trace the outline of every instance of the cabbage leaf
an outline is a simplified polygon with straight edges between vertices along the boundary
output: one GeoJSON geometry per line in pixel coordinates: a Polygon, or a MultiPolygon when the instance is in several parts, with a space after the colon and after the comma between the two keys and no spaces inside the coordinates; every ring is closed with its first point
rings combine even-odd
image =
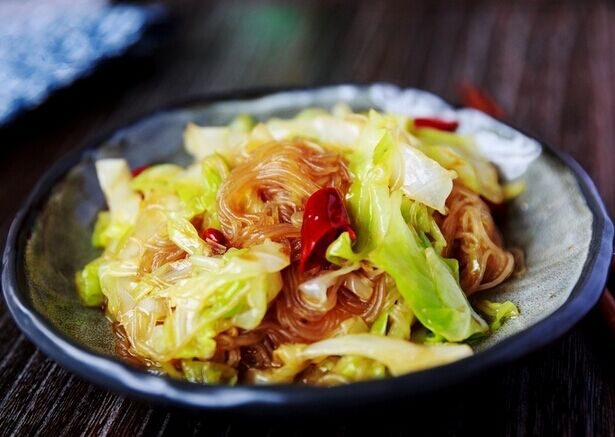
{"type": "Polygon", "coordinates": [[[407,223],[402,212],[402,190],[391,191],[390,186],[395,184],[395,168],[400,148],[406,146],[395,141],[395,132],[387,128],[387,120],[372,112],[370,116],[370,123],[363,131],[356,150],[351,157],[350,168],[355,176],[347,199],[350,213],[357,235],[357,242],[353,245],[347,233],[342,234],[327,250],[327,256],[330,261],[340,264],[347,260],[354,262],[358,259],[365,259],[387,272],[394,280],[398,291],[419,321],[435,333],[453,342],[462,341],[475,334],[487,331],[487,325],[473,310],[459,284],[455,265],[438,255],[445,243],[432,219],[426,218],[426,210],[420,211],[416,208],[406,207],[407,223]],[[429,233],[436,244],[436,250],[429,237],[429,233]]]}
{"type": "Polygon", "coordinates": [[[235,154],[243,143],[249,138],[247,132],[232,129],[228,127],[200,127],[193,123],[188,123],[184,131],[184,144],[187,152],[193,156],[199,161],[211,155],[218,154],[231,162],[234,158],[235,154]]]}
{"type": "Polygon", "coordinates": [[[119,240],[131,230],[137,219],[141,204],[141,196],[131,188],[132,175],[126,161],[122,159],[104,159],[96,161],[95,165],[98,179],[109,209],[108,214],[100,213],[95,224],[95,231],[92,237],[92,242],[95,247],[105,247],[119,240]]]}
{"type": "Polygon", "coordinates": [[[392,276],[399,292],[422,324],[434,332],[453,342],[462,341],[475,334],[486,330],[486,324],[473,310],[461,288],[451,268],[427,241],[422,240],[414,227],[407,225],[401,214],[401,193],[397,192],[391,196],[391,220],[386,239],[368,255],[368,259],[392,276]]]}
{"type": "Polygon", "coordinates": [[[303,138],[315,141],[327,147],[341,151],[348,151],[352,150],[359,136],[365,121],[363,117],[351,116],[335,116],[325,112],[316,110],[303,112],[293,119],[272,119],[265,124],[275,140],[291,140],[295,138],[303,138]]]}
{"type": "Polygon", "coordinates": [[[445,169],[436,161],[426,156],[424,153],[413,147],[405,146],[403,150],[405,165],[405,174],[404,183],[402,190],[407,194],[409,198],[422,203],[444,214],[446,213],[445,202],[452,189],[453,183],[456,173],[445,169]]]}
{"type": "MultiPolygon", "coordinates": [[[[214,262],[208,262],[206,255],[194,255],[171,266],[162,266],[160,271],[152,272],[149,278],[140,282],[151,286],[140,285],[133,293],[134,306],[116,315],[126,330],[136,352],[161,362],[179,358],[189,359],[196,358],[203,360],[211,358],[216,348],[214,337],[219,333],[234,327],[245,329],[254,329],[260,324],[269,304],[282,288],[281,270],[289,264],[289,258],[282,245],[267,240],[263,243],[246,249],[231,249],[221,258],[214,258],[214,262]],[[190,264],[190,274],[179,275],[177,280],[169,284],[169,268],[185,267],[186,262],[190,264]],[[215,264],[220,269],[212,269],[215,264]]],[[[117,286],[113,290],[105,288],[106,282],[102,281],[106,296],[123,292],[117,286]]]]}
{"type": "Polygon", "coordinates": [[[480,154],[471,137],[429,128],[424,128],[413,132],[420,141],[419,149],[446,169],[455,171],[464,185],[493,203],[501,203],[504,199],[503,189],[499,182],[496,167],[480,154]]]}
{"type": "Polygon", "coordinates": [[[484,299],[480,299],[475,304],[476,308],[486,317],[489,322],[490,331],[495,331],[500,328],[505,320],[519,315],[519,311],[516,305],[510,301],[501,302],[495,302],[484,299]]]}
{"type": "Polygon", "coordinates": [[[188,219],[205,212],[211,228],[220,226],[217,218],[216,197],[220,186],[229,173],[229,169],[225,160],[220,155],[214,154],[205,158],[199,163],[185,169],[173,164],[154,165],[146,169],[133,180],[131,185],[134,190],[139,191],[147,198],[164,194],[177,196],[180,200],[183,208],[183,213],[188,219]]]}
{"type": "Polygon", "coordinates": [[[104,300],[104,296],[101,290],[98,272],[100,266],[102,262],[102,258],[98,258],[88,263],[81,271],[76,273],[75,280],[79,296],[84,304],[87,306],[100,306],[104,300]]]}
{"type": "Polygon", "coordinates": [[[371,334],[353,334],[326,339],[309,345],[297,344],[286,344],[279,347],[274,353],[274,358],[280,363],[282,367],[253,372],[254,382],[260,384],[292,382],[296,375],[305,369],[310,364],[328,357],[337,356],[342,357],[333,371],[352,378],[381,376],[383,369],[361,359],[372,360],[383,365],[391,375],[397,376],[449,363],[472,355],[472,350],[469,346],[460,344],[444,344],[424,345],[416,344],[400,339],[371,334]],[[365,370],[367,374],[361,375],[365,370]]]}
{"type": "Polygon", "coordinates": [[[181,366],[184,377],[189,381],[194,383],[209,384],[220,384],[235,385],[237,381],[237,371],[233,368],[223,364],[218,363],[192,360],[181,360],[181,366]]]}

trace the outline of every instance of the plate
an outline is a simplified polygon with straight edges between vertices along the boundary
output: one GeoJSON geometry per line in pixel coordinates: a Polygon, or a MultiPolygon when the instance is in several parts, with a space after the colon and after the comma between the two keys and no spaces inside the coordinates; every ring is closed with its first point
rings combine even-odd
{"type": "Polygon", "coordinates": [[[7,307],[20,328],[43,352],[69,370],[98,385],[152,401],[196,408],[254,414],[273,413],[280,415],[308,407],[311,412],[383,402],[400,397],[424,395],[526,354],[563,335],[595,305],[605,284],[613,247],[613,226],[591,179],[572,158],[475,110],[454,108],[435,95],[413,89],[403,89],[387,84],[341,85],[306,89],[245,91],[196,99],[148,115],[116,131],[91,147],[75,152],[54,165],[36,186],[11,225],[3,260],[2,285],[7,307]],[[480,147],[496,162],[503,178],[514,178],[524,171],[529,189],[509,204],[503,231],[509,245],[523,248],[526,255],[527,272],[486,293],[491,300],[510,299],[519,306],[521,315],[505,324],[503,328],[477,346],[473,356],[451,364],[395,378],[325,388],[290,385],[266,386],[207,386],[169,379],[133,367],[115,357],[115,338],[109,322],[99,310],[82,307],[73,285],[73,273],[98,254],[88,243],[97,212],[105,205],[94,171],[94,160],[106,157],[125,157],[132,167],[159,162],[188,163],[190,159],[182,150],[182,131],[188,120],[205,125],[227,124],[237,113],[248,113],[262,120],[274,116],[289,116],[308,106],[329,107],[342,100],[357,110],[373,108],[414,115],[443,114],[461,119],[461,128],[475,133],[480,147]]]}

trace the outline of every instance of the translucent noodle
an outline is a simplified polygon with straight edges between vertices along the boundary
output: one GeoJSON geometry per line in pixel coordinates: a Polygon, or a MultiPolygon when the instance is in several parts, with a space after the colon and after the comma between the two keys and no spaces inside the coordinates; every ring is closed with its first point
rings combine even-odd
{"type": "Polygon", "coordinates": [[[441,220],[440,227],[443,235],[447,242],[447,246],[444,251],[444,256],[455,258],[460,262],[460,280],[463,290],[469,295],[475,292],[495,287],[507,279],[513,271],[515,266],[515,260],[512,253],[503,248],[503,240],[495,224],[488,206],[478,195],[463,186],[455,185],[447,201],[448,215],[441,220]]]}
{"type": "Polygon", "coordinates": [[[115,350],[116,354],[123,360],[139,368],[149,368],[153,363],[146,358],[133,353],[128,337],[124,328],[119,322],[114,322],[112,324],[113,331],[116,337],[115,350]]]}
{"type": "Polygon", "coordinates": [[[245,348],[243,352],[246,357],[247,367],[269,367],[271,363],[271,354],[275,348],[284,343],[310,343],[330,337],[339,327],[343,321],[353,316],[360,316],[365,322],[370,323],[374,321],[384,306],[386,295],[391,282],[383,272],[369,281],[373,290],[369,300],[363,300],[342,285],[349,274],[340,277],[333,286],[329,288],[327,303],[321,311],[317,311],[304,300],[298,286],[303,280],[296,266],[291,266],[283,272],[284,287],[270,309],[266,319],[256,330],[245,332],[237,336],[218,335],[218,346],[226,350],[245,348]]]}
{"type": "Polygon", "coordinates": [[[337,188],[344,195],[351,183],[344,160],[337,154],[326,151],[319,146],[306,142],[273,142],[259,147],[250,154],[245,161],[234,168],[218,192],[218,212],[222,230],[233,246],[243,247],[253,245],[268,238],[274,241],[285,242],[295,249],[291,240],[299,238],[301,222],[299,213],[308,197],[319,188],[329,186],[337,188]]]}
{"type": "Polygon", "coordinates": [[[154,271],[163,265],[186,257],[187,253],[177,246],[172,242],[168,240],[158,240],[154,242],[145,244],[143,254],[139,268],[139,274],[142,275],[154,271]]]}
{"type": "Polygon", "coordinates": [[[289,335],[303,342],[313,342],[329,337],[339,326],[341,322],[352,316],[360,316],[368,323],[373,322],[382,306],[385,290],[384,273],[372,281],[373,291],[369,300],[363,300],[342,285],[349,274],[339,277],[335,284],[328,290],[327,302],[321,311],[315,311],[311,305],[305,301],[298,287],[302,280],[297,268],[292,266],[284,271],[284,286],[281,294],[276,301],[276,315],[279,323],[289,335]]]}

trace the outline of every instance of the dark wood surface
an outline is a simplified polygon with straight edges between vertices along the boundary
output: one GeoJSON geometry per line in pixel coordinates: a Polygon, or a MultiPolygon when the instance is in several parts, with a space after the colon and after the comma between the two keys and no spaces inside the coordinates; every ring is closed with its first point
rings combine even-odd
{"type": "MultiPolygon", "coordinates": [[[[615,3],[604,1],[478,1],[246,2],[172,2],[176,28],[152,54],[109,66],[88,80],[55,96],[52,100],[8,130],[0,131],[0,222],[5,224],[0,234],[3,242],[9,221],[40,175],[60,156],[136,116],[178,99],[208,92],[256,86],[318,84],[349,81],[387,81],[424,88],[455,101],[459,83],[467,80],[489,91],[507,112],[507,119],[573,155],[591,173],[611,213],[615,210],[615,3]]],[[[492,435],[615,435],[615,340],[595,310],[564,337],[540,351],[424,401],[399,402],[371,417],[358,413],[349,417],[270,423],[266,417],[257,422],[173,410],[122,397],[80,380],[48,359],[22,335],[0,303],[0,435],[203,435],[222,436],[353,435],[368,431],[370,435],[452,435],[482,432],[492,435]]]]}

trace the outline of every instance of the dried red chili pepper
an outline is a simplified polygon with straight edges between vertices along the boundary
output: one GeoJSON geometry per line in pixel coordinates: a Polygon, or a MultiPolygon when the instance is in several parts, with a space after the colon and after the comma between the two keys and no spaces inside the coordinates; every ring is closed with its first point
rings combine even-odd
{"type": "Polygon", "coordinates": [[[142,165],[144,166],[139,166],[132,169],[131,174],[133,178],[136,177],[148,168],[151,166],[149,165],[142,165]]]}
{"type": "Polygon", "coordinates": [[[415,128],[430,128],[439,130],[443,131],[454,132],[458,128],[459,124],[457,121],[451,120],[451,121],[434,118],[425,118],[414,118],[413,123],[415,128]]]}
{"type": "Polygon", "coordinates": [[[355,239],[356,235],[351,226],[347,211],[340,193],[334,187],[320,188],[308,198],[305,206],[301,231],[301,247],[300,270],[305,271],[326,262],[325,255],[328,247],[342,232],[348,232],[351,238],[355,239]]]}
{"type": "Polygon", "coordinates": [[[489,94],[473,85],[465,83],[461,85],[460,90],[462,103],[466,106],[479,110],[496,118],[502,118],[505,114],[502,109],[489,94]]]}
{"type": "Polygon", "coordinates": [[[226,246],[228,241],[222,232],[214,228],[208,228],[200,231],[200,236],[203,240],[207,241],[208,240],[215,243],[219,245],[226,246]]]}

